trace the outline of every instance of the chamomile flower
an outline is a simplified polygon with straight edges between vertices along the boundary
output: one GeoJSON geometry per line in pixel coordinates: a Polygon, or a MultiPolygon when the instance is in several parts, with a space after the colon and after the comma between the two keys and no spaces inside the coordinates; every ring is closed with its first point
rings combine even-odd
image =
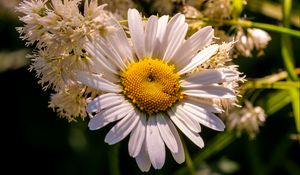
{"type": "Polygon", "coordinates": [[[85,47],[89,58],[90,71],[82,71],[77,73],[76,79],[87,86],[99,90],[102,94],[89,102],[86,109],[91,118],[88,125],[91,130],[97,130],[112,122],[118,121],[106,135],[105,142],[111,145],[120,141],[130,134],[128,146],[130,156],[134,157],[141,171],[148,171],[152,165],[156,169],[160,169],[164,165],[166,153],[165,146],[169,149],[176,162],[181,163],[185,160],[184,152],[177,128],[200,148],[204,147],[204,143],[200,135],[201,129],[200,124],[218,131],[223,131],[225,126],[215,114],[223,112],[221,105],[214,103],[214,99],[223,99],[234,98],[236,95],[234,90],[224,86],[225,82],[239,81],[239,72],[226,68],[201,68],[200,66],[218,53],[220,46],[216,44],[211,44],[214,32],[211,26],[204,27],[186,40],[185,39],[188,28],[184,15],[177,14],[169,20],[169,16],[152,16],[144,23],[138,11],[134,9],[128,9],[128,21],[130,38],[127,38],[125,33],[117,21],[114,21],[115,32],[108,35],[90,38],[85,47]]]}

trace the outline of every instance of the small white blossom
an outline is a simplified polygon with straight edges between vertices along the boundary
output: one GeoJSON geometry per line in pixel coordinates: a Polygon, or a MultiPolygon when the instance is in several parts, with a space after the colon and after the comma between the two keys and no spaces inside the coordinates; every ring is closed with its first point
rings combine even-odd
{"type": "Polygon", "coordinates": [[[248,29],[247,30],[248,34],[253,40],[254,45],[257,50],[265,49],[266,48],[268,44],[271,39],[270,35],[265,31],[257,28],[250,28],[248,29]]]}
{"type": "Polygon", "coordinates": [[[230,130],[236,130],[238,136],[240,136],[242,132],[246,132],[250,137],[250,138],[254,138],[259,131],[259,126],[262,126],[266,119],[266,115],[264,111],[261,107],[258,106],[254,107],[253,106],[250,102],[246,101],[245,102],[245,106],[241,108],[236,108],[230,111],[228,115],[226,117],[225,115],[226,125],[230,130]]]}
{"type": "Polygon", "coordinates": [[[270,35],[266,32],[263,30],[255,28],[249,28],[247,29],[247,33],[244,32],[243,29],[239,28],[237,33],[236,40],[238,41],[236,45],[237,52],[238,50],[240,54],[246,57],[250,57],[252,56],[252,52],[254,48],[258,51],[258,55],[264,54],[263,53],[263,49],[265,49],[271,39],[270,35]]]}

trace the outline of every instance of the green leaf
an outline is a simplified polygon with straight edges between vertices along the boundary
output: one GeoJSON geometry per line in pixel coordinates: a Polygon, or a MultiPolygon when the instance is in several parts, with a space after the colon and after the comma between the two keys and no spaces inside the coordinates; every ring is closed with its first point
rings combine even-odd
{"type": "Polygon", "coordinates": [[[262,103],[262,107],[264,108],[267,115],[271,115],[275,113],[287,105],[291,102],[291,98],[289,92],[290,91],[284,90],[278,90],[280,91],[273,92],[267,95],[267,97],[262,99],[259,103],[262,103]]]}
{"type": "MultiPolygon", "coordinates": [[[[294,59],[292,43],[290,36],[283,34],[282,33],[281,40],[281,46],[282,50],[281,51],[283,60],[288,73],[290,79],[294,81],[298,81],[299,79],[297,74],[295,70],[294,59]]],[[[300,104],[299,89],[295,88],[290,90],[290,95],[292,99],[293,111],[295,119],[296,127],[299,136],[300,134],[300,114],[299,109],[300,104]]],[[[290,21],[289,23],[289,18],[292,5],[292,0],[284,0],[283,3],[283,9],[282,7],[283,13],[283,24],[285,27],[289,27],[290,21]]],[[[300,139],[299,142],[300,144],[300,139]]]]}
{"type": "Polygon", "coordinates": [[[264,89],[287,89],[300,88],[300,82],[298,81],[286,81],[272,82],[256,81],[250,81],[245,84],[244,88],[264,89]]]}
{"type": "MultiPolygon", "coordinates": [[[[298,134],[300,134],[300,98],[299,89],[294,88],[294,89],[289,90],[290,94],[290,96],[292,99],[293,111],[295,119],[297,131],[298,131],[298,134]]],[[[299,135],[298,137],[300,138],[299,135]]]]}
{"type": "Polygon", "coordinates": [[[119,143],[117,144],[116,144],[110,147],[109,151],[108,152],[108,156],[109,166],[110,174],[113,175],[119,175],[121,174],[119,164],[119,155],[120,147],[120,143],[119,143]]]}

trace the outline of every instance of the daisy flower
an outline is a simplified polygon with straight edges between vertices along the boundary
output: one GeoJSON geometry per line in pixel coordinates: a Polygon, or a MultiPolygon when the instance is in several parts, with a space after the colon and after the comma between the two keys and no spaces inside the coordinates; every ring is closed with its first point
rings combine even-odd
{"type": "Polygon", "coordinates": [[[215,114],[224,111],[221,107],[214,103],[214,99],[224,99],[236,97],[234,90],[223,86],[223,83],[239,80],[239,72],[225,68],[207,69],[198,67],[218,52],[219,45],[211,44],[214,32],[211,26],[203,28],[185,40],[188,27],[183,14],[177,14],[169,20],[169,16],[152,16],[144,23],[138,11],[134,9],[128,9],[128,21],[130,38],[128,38],[118,22],[112,19],[116,31],[108,35],[90,38],[85,47],[89,57],[90,72],[78,72],[76,78],[80,82],[92,88],[99,90],[102,94],[89,102],[86,109],[91,118],[88,125],[91,130],[97,130],[112,122],[119,121],[111,129],[105,138],[105,142],[111,145],[120,141],[130,134],[128,148],[130,156],[134,157],[141,171],[148,171],[152,165],[156,169],[160,169],[164,165],[166,153],[165,146],[169,149],[176,162],[180,163],[184,162],[185,158],[183,147],[177,128],[195,144],[201,148],[205,145],[199,134],[201,130],[200,124],[218,131],[224,131],[224,124],[215,114]]]}

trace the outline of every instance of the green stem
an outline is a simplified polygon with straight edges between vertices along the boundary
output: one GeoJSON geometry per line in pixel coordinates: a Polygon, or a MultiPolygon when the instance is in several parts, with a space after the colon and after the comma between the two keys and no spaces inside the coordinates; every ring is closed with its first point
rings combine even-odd
{"type": "MultiPolygon", "coordinates": [[[[288,73],[287,71],[283,71],[281,72],[263,77],[258,79],[252,80],[247,81],[241,88],[243,90],[240,92],[245,93],[244,91],[247,91],[251,89],[265,89],[263,88],[270,89],[283,89],[300,88],[300,82],[298,81],[280,81],[288,78],[288,73]]],[[[300,74],[300,68],[298,68],[293,71],[296,75],[300,74]]]]}
{"type": "Polygon", "coordinates": [[[279,90],[275,92],[272,92],[266,96],[266,98],[260,100],[263,108],[264,108],[267,115],[267,116],[271,116],[272,115],[290,103],[291,103],[291,97],[288,90],[279,90]]]}
{"type": "Polygon", "coordinates": [[[246,28],[250,28],[254,27],[255,28],[259,28],[270,31],[280,33],[286,34],[300,38],[300,31],[291,29],[286,27],[278,26],[270,24],[255,22],[254,22],[247,20],[240,19],[236,20],[221,20],[217,19],[199,18],[187,18],[190,20],[198,20],[205,21],[207,24],[215,26],[222,25],[238,25],[246,28]]]}
{"type": "Polygon", "coordinates": [[[259,148],[257,142],[253,141],[249,142],[244,143],[244,148],[248,149],[245,152],[246,156],[250,166],[250,169],[251,173],[249,174],[253,174],[257,175],[260,174],[261,168],[262,170],[264,166],[264,162],[261,159],[261,155],[259,153],[259,148]]]}
{"type": "Polygon", "coordinates": [[[108,153],[109,168],[110,172],[111,175],[121,175],[120,171],[119,170],[119,152],[120,144],[118,144],[111,146],[111,147],[108,153]]]}
{"type": "Polygon", "coordinates": [[[206,145],[209,145],[203,152],[194,158],[194,161],[197,162],[202,162],[206,159],[222,150],[234,141],[236,138],[235,132],[229,131],[225,131],[224,133],[220,134],[217,136],[210,142],[206,145]]]}
{"type": "Polygon", "coordinates": [[[290,78],[291,79],[295,81],[299,79],[298,78],[297,73],[293,70],[295,70],[294,62],[294,58],[293,54],[291,38],[290,37],[286,35],[282,35],[281,38],[281,51],[284,64],[290,78]]]}
{"type": "Polygon", "coordinates": [[[259,28],[274,32],[287,34],[290,35],[300,38],[300,31],[280,26],[278,26],[270,24],[254,22],[252,22],[251,27],[259,28]]]}
{"type": "Polygon", "coordinates": [[[251,88],[260,89],[287,89],[300,88],[300,82],[298,81],[282,81],[271,83],[267,82],[253,81],[248,81],[243,87],[243,88],[248,89],[253,89],[251,88]]]}
{"type": "MultiPolygon", "coordinates": [[[[284,34],[282,34],[281,39],[282,50],[281,50],[284,63],[289,76],[289,79],[295,81],[299,81],[297,74],[294,70],[295,69],[294,62],[294,57],[293,53],[292,42],[290,37],[284,34]]],[[[299,136],[300,134],[300,111],[299,107],[300,103],[299,89],[295,88],[294,88],[290,90],[290,95],[292,99],[293,111],[295,119],[296,127],[299,136]]],[[[283,3],[283,9],[282,7],[283,15],[283,24],[285,27],[289,27],[289,18],[292,5],[292,0],[284,0],[283,3]]],[[[300,144],[300,139],[299,142],[300,144]]]]}
{"type": "Polygon", "coordinates": [[[295,119],[296,127],[298,134],[298,140],[300,145],[300,106],[299,108],[300,104],[300,96],[299,89],[295,88],[294,88],[289,91],[290,93],[290,97],[291,95],[292,101],[293,111],[295,119]]]}
{"type": "MultiPolygon", "coordinates": [[[[282,50],[281,50],[284,63],[288,73],[290,79],[294,81],[299,80],[297,75],[295,71],[293,50],[291,38],[288,36],[283,34],[281,38],[281,45],[282,50]]],[[[292,0],[284,0],[283,3],[283,9],[282,7],[283,13],[283,24],[285,27],[289,27],[289,20],[290,12],[292,4],[292,0]]]]}
{"type": "Polygon", "coordinates": [[[186,164],[188,168],[190,175],[195,175],[195,169],[193,163],[193,162],[190,155],[185,142],[183,139],[181,139],[182,141],[183,146],[185,154],[186,164]]]}
{"type": "Polygon", "coordinates": [[[283,24],[285,27],[289,27],[290,25],[290,16],[292,4],[292,0],[283,0],[282,13],[283,11],[283,24]]]}

